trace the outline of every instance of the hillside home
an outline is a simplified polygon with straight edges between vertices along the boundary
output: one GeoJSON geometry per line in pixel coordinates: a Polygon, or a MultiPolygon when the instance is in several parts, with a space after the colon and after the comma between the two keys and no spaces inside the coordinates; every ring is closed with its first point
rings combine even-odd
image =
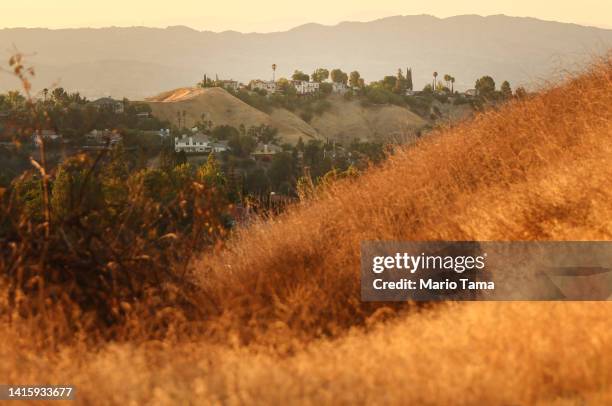
{"type": "Polygon", "coordinates": [[[229,142],[226,140],[221,140],[223,141],[214,142],[212,143],[211,150],[212,152],[219,153],[227,151],[231,150],[230,149],[228,145],[229,142]]]}
{"type": "Polygon", "coordinates": [[[225,88],[223,89],[230,90],[236,92],[238,91],[240,87],[240,83],[238,81],[230,80],[222,80],[218,82],[219,86],[225,88]]]}
{"type": "Polygon", "coordinates": [[[208,136],[200,132],[191,135],[183,134],[181,138],[175,137],[175,151],[179,152],[183,151],[187,153],[201,153],[210,152],[212,145],[212,141],[208,137],[208,136]]]}
{"type": "Polygon", "coordinates": [[[316,82],[312,82],[299,80],[293,80],[292,83],[296,90],[298,95],[308,95],[317,93],[319,91],[320,83],[316,82]]]}
{"type": "Polygon", "coordinates": [[[124,105],[122,101],[115,100],[109,97],[101,98],[91,102],[91,105],[99,109],[106,109],[112,111],[117,114],[122,114],[124,111],[124,105]]]}
{"type": "Polygon", "coordinates": [[[333,82],[332,85],[332,92],[334,93],[341,94],[345,94],[349,89],[349,88],[345,83],[339,82],[333,82]]]}
{"type": "Polygon", "coordinates": [[[261,143],[257,145],[256,150],[251,153],[251,157],[256,160],[269,161],[276,153],[282,152],[282,148],[276,145],[270,144],[263,144],[261,143]]]}
{"type": "Polygon", "coordinates": [[[95,129],[85,135],[85,139],[89,142],[95,144],[104,145],[108,143],[111,146],[116,144],[122,140],[121,135],[113,131],[107,129],[103,130],[95,130],[95,129]]]}
{"type": "Polygon", "coordinates": [[[191,135],[183,134],[181,138],[175,137],[175,151],[178,152],[184,151],[186,153],[208,153],[212,152],[219,153],[230,150],[228,145],[228,141],[220,141],[216,142],[210,139],[207,135],[200,132],[191,135]]]}
{"type": "Polygon", "coordinates": [[[251,90],[264,90],[268,93],[275,93],[277,89],[276,83],[273,81],[269,81],[255,80],[250,83],[251,90]]]}
{"type": "Polygon", "coordinates": [[[477,95],[477,90],[475,89],[467,89],[464,94],[467,96],[472,97],[478,96],[477,95]]]}

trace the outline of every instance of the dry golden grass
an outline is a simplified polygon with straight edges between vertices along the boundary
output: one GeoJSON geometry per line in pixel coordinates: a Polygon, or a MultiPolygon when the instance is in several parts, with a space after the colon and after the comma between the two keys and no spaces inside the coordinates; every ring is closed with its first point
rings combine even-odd
{"type": "Polygon", "coordinates": [[[371,171],[357,180],[340,183],[330,188],[316,201],[307,203],[272,223],[264,222],[243,231],[221,255],[206,257],[198,266],[207,295],[214,302],[209,311],[219,314],[220,331],[225,332],[229,326],[249,340],[272,322],[284,324],[300,338],[330,334],[364,321],[373,309],[360,301],[359,278],[359,249],[361,240],[604,240],[612,238],[612,66],[604,64],[559,88],[554,88],[530,100],[511,103],[499,110],[480,115],[472,122],[431,136],[395,155],[383,168],[371,171]]]}
{"type": "Polygon", "coordinates": [[[53,351],[37,352],[26,327],[6,327],[0,347],[0,381],[15,383],[70,383],[78,386],[80,403],[123,404],[279,404],[289,402],[305,404],[549,404],[560,405],[609,404],[612,400],[612,303],[473,303],[445,304],[423,309],[367,305],[359,301],[359,245],[362,240],[557,240],[607,240],[612,238],[612,63],[608,60],[580,77],[528,100],[515,102],[458,127],[435,134],[395,155],[384,167],[370,171],[358,179],[334,184],[313,200],[272,221],[258,224],[239,232],[221,252],[206,256],[195,266],[202,283],[201,307],[210,317],[201,322],[207,333],[157,341],[107,343],[95,348],[75,345],[53,351]]]}
{"type": "Polygon", "coordinates": [[[567,405],[604,404],[612,398],[612,330],[608,327],[612,307],[605,303],[469,303],[458,305],[446,305],[432,311],[409,315],[393,322],[380,324],[367,333],[356,329],[339,339],[317,341],[291,356],[281,355],[265,348],[207,344],[205,340],[177,344],[155,342],[139,346],[128,344],[112,344],[94,353],[71,348],[59,351],[50,359],[35,354],[1,350],[0,355],[5,362],[0,367],[0,375],[19,382],[47,382],[51,376],[54,382],[70,382],[78,387],[80,402],[90,404],[287,404],[431,404],[490,405],[554,404],[567,405]]]}

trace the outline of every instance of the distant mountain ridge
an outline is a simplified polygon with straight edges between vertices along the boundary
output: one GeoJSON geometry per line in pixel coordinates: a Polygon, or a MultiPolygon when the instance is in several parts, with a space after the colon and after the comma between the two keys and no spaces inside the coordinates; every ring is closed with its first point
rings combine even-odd
{"type": "MultiPolygon", "coordinates": [[[[471,88],[477,77],[488,74],[498,81],[508,80],[513,84],[536,84],[553,77],[563,68],[578,69],[593,58],[612,48],[612,30],[519,17],[466,15],[441,19],[426,15],[413,16],[395,16],[367,22],[343,22],[333,26],[305,24],[284,32],[252,33],[199,31],[183,26],[176,26],[163,29],[146,27],[54,30],[17,28],[0,30],[0,46],[7,51],[14,45],[28,55],[38,74],[33,86],[37,89],[58,84],[70,90],[78,90],[88,97],[108,96],[141,99],[171,88],[190,86],[200,80],[204,73],[245,81],[255,78],[271,78],[270,65],[278,64],[277,77],[288,76],[297,68],[310,74],[316,67],[340,68],[346,71],[358,70],[367,81],[396,73],[398,68],[412,67],[415,86],[421,88],[430,81],[432,72],[448,73],[456,78],[455,86],[459,89],[471,88]]],[[[17,83],[13,78],[0,73],[0,91],[16,88],[17,83]]]]}

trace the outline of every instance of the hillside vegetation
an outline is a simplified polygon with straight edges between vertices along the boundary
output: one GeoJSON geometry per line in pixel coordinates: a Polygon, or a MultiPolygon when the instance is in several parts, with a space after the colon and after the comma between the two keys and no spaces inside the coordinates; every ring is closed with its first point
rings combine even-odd
{"type": "Polygon", "coordinates": [[[279,110],[277,114],[271,116],[248,105],[221,88],[214,87],[212,88],[182,88],[166,92],[154,97],[147,99],[154,115],[161,119],[176,123],[178,113],[186,112],[186,122],[184,127],[191,127],[202,121],[211,121],[216,125],[228,125],[238,128],[241,124],[246,127],[262,125],[268,125],[278,129],[280,138],[285,142],[296,143],[300,136],[304,139],[319,138],[315,130],[307,124],[287,110],[279,110]]]}
{"type": "Polygon", "coordinates": [[[417,132],[428,124],[426,120],[406,108],[389,104],[363,107],[358,100],[346,101],[341,97],[329,97],[331,108],[320,115],[314,116],[310,123],[313,127],[327,138],[343,142],[349,142],[355,138],[366,140],[378,140],[385,139],[389,140],[394,138],[401,139],[412,136],[411,141],[417,132]]]}
{"type": "MultiPolygon", "coordinates": [[[[262,221],[236,232],[225,245],[204,254],[194,265],[200,298],[199,312],[206,316],[197,321],[171,320],[167,338],[153,341],[144,336],[95,346],[75,344],[55,350],[40,350],[49,343],[34,341],[28,326],[17,323],[3,331],[4,344],[0,348],[0,381],[25,384],[52,381],[76,384],[82,404],[101,400],[109,404],[244,403],[359,404],[609,404],[612,400],[612,306],[611,302],[573,303],[451,303],[428,306],[365,304],[359,300],[359,242],[369,240],[612,240],[612,60],[608,59],[580,76],[531,98],[514,101],[449,130],[437,131],[396,153],[387,163],[358,177],[320,187],[316,196],[272,220],[262,221]]],[[[146,317],[132,321],[134,327],[148,324],[146,317]]]]}
{"type": "Polygon", "coordinates": [[[216,125],[228,125],[238,128],[241,124],[247,127],[265,124],[278,129],[281,141],[295,144],[300,136],[304,139],[327,139],[350,143],[355,139],[374,141],[385,139],[403,139],[414,134],[429,123],[425,120],[406,108],[389,104],[363,107],[357,100],[348,101],[339,96],[328,97],[329,107],[322,114],[316,115],[307,123],[295,113],[281,107],[269,108],[269,115],[243,102],[222,88],[212,87],[210,88],[181,88],[165,92],[146,100],[154,115],[160,119],[176,123],[178,113],[186,112],[186,127],[193,126],[200,121],[211,121],[216,125]]]}

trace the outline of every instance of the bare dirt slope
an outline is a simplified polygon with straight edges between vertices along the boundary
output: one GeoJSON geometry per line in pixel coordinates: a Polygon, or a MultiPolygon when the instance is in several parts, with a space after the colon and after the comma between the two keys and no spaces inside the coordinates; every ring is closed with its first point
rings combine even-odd
{"type": "Polygon", "coordinates": [[[362,106],[358,100],[347,101],[340,97],[335,96],[328,98],[332,105],[331,109],[312,119],[310,125],[326,137],[340,141],[349,141],[356,138],[364,140],[378,140],[385,138],[404,137],[413,133],[427,124],[425,120],[409,110],[405,108],[393,105],[370,106],[366,107],[362,106]]]}
{"type": "Polygon", "coordinates": [[[299,137],[306,139],[317,137],[316,131],[303,121],[286,110],[280,110],[271,116],[248,105],[221,88],[179,88],[148,99],[147,100],[155,116],[176,123],[178,112],[186,111],[186,126],[190,127],[203,119],[212,121],[216,125],[230,125],[237,128],[242,124],[247,127],[265,124],[277,128],[283,142],[296,143],[299,137]]]}
{"type": "Polygon", "coordinates": [[[267,114],[248,105],[221,88],[180,88],[162,93],[147,100],[155,116],[176,123],[178,112],[186,111],[186,126],[191,126],[202,119],[210,120],[216,125],[228,124],[238,128],[242,123],[246,126],[266,124],[279,129],[279,133],[283,142],[295,143],[301,136],[304,140],[320,138],[349,142],[354,139],[369,140],[393,140],[398,138],[402,140],[412,140],[411,135],[428,123],[407,108],[391,105],[385,105],[364,107],[357,101],[347,101],[338,96],[331,96],[327,99],[331,104],[331,108],[321,115],[315,116],[309,124],[292,112],[282,108],[274,108],[271,114],[267,114]]]}

